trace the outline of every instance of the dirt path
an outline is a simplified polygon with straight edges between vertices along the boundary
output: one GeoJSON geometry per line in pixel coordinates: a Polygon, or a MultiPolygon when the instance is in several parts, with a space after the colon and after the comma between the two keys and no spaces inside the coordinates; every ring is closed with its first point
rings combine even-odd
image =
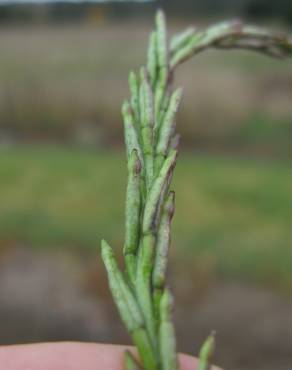
{"type": "MultiPolygon", "coordinates": [[[[104,270],[86,256],[65,254],[57,251],[40,253],[23,248],[18,248],[0,256],[0,344],[40,341],[67,340],[127,342],[128,339],[113,307],[105,283],[104,270]]],[[[188,304],[177,304],[176,319],[181,350],[191,353],[196,353],[201,342],[211,329],[216,329],[218,334],[217,363],[227,369],[245,370],[290,370],[292,362],[292,301],[261,289],[234,282],[221,281],[213,284],[205,293],[204,297],[199,302],[195,299],[188,299],[188,304]]],[[[191,291],[186,290],[186,294],[191,295],[191,291]]]]}

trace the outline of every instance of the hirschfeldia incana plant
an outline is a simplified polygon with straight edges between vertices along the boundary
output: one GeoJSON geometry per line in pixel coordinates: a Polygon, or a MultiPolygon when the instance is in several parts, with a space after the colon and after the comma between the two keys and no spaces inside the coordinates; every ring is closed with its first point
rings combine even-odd
{"type": "MultiPolygon", "coordinates": [[[[138,73],[131,72],[129,78],[130,98],[124,102],[122,109],[127,154],[128,180],[126,198],[124,255],[125,269],[124,273],[119,267],[112,249],[106,241],[102,240],[102,257],[107,270],[110,288],[121,317],[138,351],[139,359],[127,350],[125,354],[125,370],[177,370],[179,366],[177,360],[175,331],[172,319],[173,298],[166,284],[166,275],[171,226],[174,211],[175,193],[170,189],[172,178],[178,155],[179,135],[176,131],[176,116],[182,96],[182,88],[173,89],[174,73],[179,65],[201,52],[209,48],[226,49],[246,49],[256,51],[277,58],[282,58],[292,54],[292,42],[286,36],[265,31],[256,27],[244,25],[239,21],[219,23],[206,29],[189,28],[168,40],[164,12],[157,11],[155,28],[150,36],[146,66],[141,67],[138,73]]],[[[214,338],[212,334],[201,348],[199,370],[208,370],[211,366],[211,359],[214,348],[214,338]]]]}

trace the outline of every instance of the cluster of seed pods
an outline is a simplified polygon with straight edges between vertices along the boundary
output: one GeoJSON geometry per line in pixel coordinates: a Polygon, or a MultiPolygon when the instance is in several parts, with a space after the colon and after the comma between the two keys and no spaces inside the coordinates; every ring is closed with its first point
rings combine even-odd
{"type": "MultiPolygon", "coordinates": [[[[237,21],[221,23],[203,30],[190,28],[168,40],[164,12],[157,11],[155,29],[150,36],[146,67],[141,68],[139,73],[131,72],[129,77],[130,99],[124,102],[122,109],[127,154],[128,180],[126,196],[124,257],[125,271],[120,270],[112,249],[106,241],[102,240],[102,257],[107,270],[110,288],[121,317],[138,351],[139,360],[128,350],[125,355],[125,370],[178,370],[175,334],[172,318],[173,298],[166,284],[166,275],[171,226],[174,211],[175,193],[170,189],[173,172],[177,161],[179,136],[176,132],[176,116],[182,96],[182,89],[173,90],[173,79],[176,68],[183,62],[200,52],[209,48],[219,48],[223,49],[238,48],[253,50],[275,57],[285,57],[292,53],[292,41],[280,34],[274,34],[254,27],[246,26],[237,21]]],[[[201,349],[199,370],[210,370],[211,357],[214,350],[214,336],[211,334],[201,349]]]]}

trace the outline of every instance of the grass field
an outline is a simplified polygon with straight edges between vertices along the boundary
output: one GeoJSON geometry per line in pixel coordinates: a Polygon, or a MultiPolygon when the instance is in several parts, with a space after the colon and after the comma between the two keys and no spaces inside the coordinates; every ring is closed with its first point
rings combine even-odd
{"type": "MultiPolygon", "coordinates": [[[[292,212],[292,173],[290,164],[257,160],[208,156],[201,156],[186,153],[181,156],[176,174],[174,187],[177,193],[177,211],[174,221],[172,259],[198,265],[211,262],[212,268],[225,276],[233,276],[285,288],[292,287],[292,232],[291,228],[292,212]]],[[[121,248],[123,237],[123,210],[126,179],[125,161],[121,152],[101,152],[54,148],[26,147],[15,148],[11,147],[0,151],[0,246],[8,246],[16,242],[37,248],[74,247],[86,248],[95,253],[102,237],[108,239],[117,248],[121,248]]]]}
{"type": "MultiPolygon", "coordinates": [[[[1,27],[0,94],[0,143],[6,137],[10,140],[73,142],[105,146],[122,143],[122,126],[120,122],[120,109],[121,103],[128,93],[127,80],[129,70],[136,69],[145,62],[148,34],[153,25],[148,22],[135,20],[127,22],[109,22],[93,25],[37,26],[19,27],[13,26],[1,27]]],[[[291,158],[292,110],[291,105],[292,97],[291,60],[281,61],[246,52],[233,52],[211,51],[195,58],[180,69],[176,77],[177,84],[184,86],[184,100],[179,114],[180,130],[186,146],[209,148],[215,145],[232,150],[238,149],[267,151],[291,158]]],[[[171,33],[185,26],[176,24],[175,20],[169,20],[171,33]]]]}

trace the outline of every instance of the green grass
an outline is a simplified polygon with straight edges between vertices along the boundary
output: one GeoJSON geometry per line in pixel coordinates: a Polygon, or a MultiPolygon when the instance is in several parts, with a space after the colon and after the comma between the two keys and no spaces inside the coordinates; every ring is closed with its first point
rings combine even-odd
{"type": "Polygon", "coordinates": [[[247,148],[258,148],[266,147],[269,152],[277,155],[289,157],[291,158],[292,118],[280,119],[276,120],[269,116],[258,113],[256,114],[252,114],[250,118],[245,122],[245,124],[238,128],[234,136],[234,142],[239,145],[243,144],[247,148]]]}
{"type": "MultiPolygon", "coordinates": [[[[264,282],[282,287],[292,287],[292,232],[291,228],[292,212],[292,172],[289,164],[242,159],[223,158],[212,156],[196,156],[192,154],[183,154],[180,159],[175,177],[175,187],[177,195],[177,210],[174,221],[173,240],[173,257],[181,262],[193,260],[196,264],[211,258],[217,271],[224,275],[264,282]]],[[[95,252],[99,245],[100,239],[104,237],[112,241],[115,248],[121,248],[123,239],[124,205],[124,197],[126,182],[126,172],[124,156],[121,152],[111,153],[52,148],[3,148],[0,153],[0,244],[21,243],[39,248],[64,247],[82,247],[95,252]]]]}

